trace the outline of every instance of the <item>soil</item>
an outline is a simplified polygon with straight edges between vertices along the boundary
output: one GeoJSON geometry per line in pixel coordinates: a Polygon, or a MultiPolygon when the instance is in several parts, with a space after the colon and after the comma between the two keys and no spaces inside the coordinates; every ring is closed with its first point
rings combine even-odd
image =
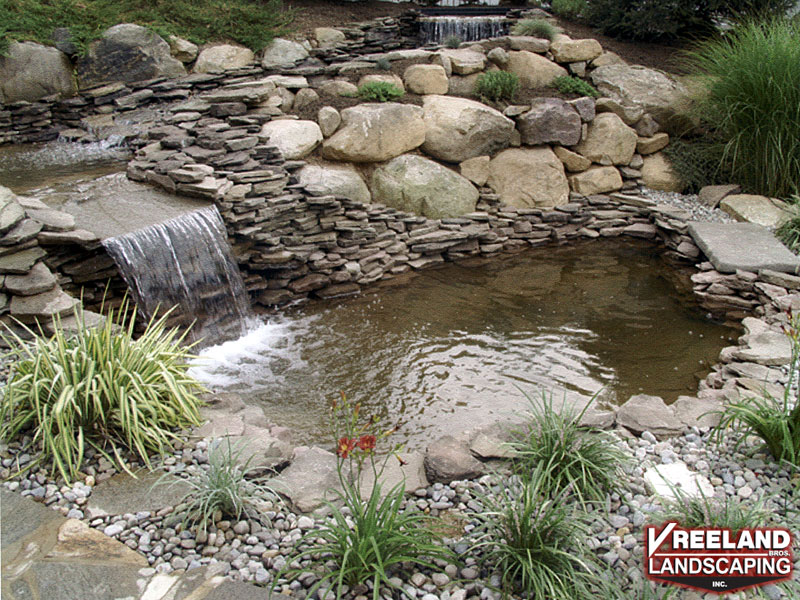
{"type": "MultiPolygon", "coordinates": [[[[297,10],[294,22],[297,34],[303,37],[311,36],[315,27],[336,27],[383,17],[396,16],[418,6],[410,2],[397,3],[372,0],[352,1],[318,0],[284,0],[285,6],[297,10]]],[[[598,34],[589,26],[559,20],[559,24],[572,38],[581,39],[591,37],[597,39],[606,50],[613,51],[629,63],[642,65],[675,73],[681,73],[677,57],[680,46],[650,43],[636,43],[620,41],[598,34]]]]}

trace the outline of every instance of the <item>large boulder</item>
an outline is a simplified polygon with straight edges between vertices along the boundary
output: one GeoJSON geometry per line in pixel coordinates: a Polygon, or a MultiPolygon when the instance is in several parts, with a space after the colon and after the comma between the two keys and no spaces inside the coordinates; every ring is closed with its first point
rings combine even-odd
{"type": "Polygon", "coordinates": [[[357,202],[369,203],[371,198],[369,190],[360,174],[352,165],[336,164],[305,165],[297,174],[298,182],[314,195],[332,195],[344,197],[357,202]]]}
{"type": "Polygon", "coordinates": [[[34,101],[45,96],[56,94],[63,96],[72,96],[76,90],[70,62],[65,54],[54,48],[31,42],[12,42],[9,46],[7,56],[0,56],[0,104],[21,101],[34,101]]]}
{"type": "Polygon", "coordinates": [[[486,56],[479,52],[468,49],[448,49],[440,52],[433,56],[433,60],[441,63],[445,70],[458,75],[468,75],[481,72],[485,68],[486,62],[486,56]]]}
{"type": "Polygon", "coordinates": [[[417,155],[409,155],[398,157],[376,170],[372,178],[373,201],[405,211],[435,219],[456,217],[474,211],[479,197],[478,191],[467,179],[431,160],[417,155]]]}
{"type": "Polygon", "coordinates": [[[193,71],[197,73],[221,73],[225,71],[245,67],[251,65],[254,60],[254,53],[249,49],[244,47],[226,44],[222,44],[208,47],[202,50],[197,58],[193,71]]]}
{"type": "Polygon", "coordinates": [[[592,82],[598,91],[624,105],[636,104],[642,107],[646,113],[650,114],[662,125],[672,130],[686,122],[681,114],[688,104],[687,88],[682,84],[663,72],[637,65],[630,66],[623,64],[609,64],[596,68],[591,75],[592,82]]]}
{"type": "Polygon", "coordinates": [[[171,56],[169,44],[162,38],[145,27],[133,24],[120,24],[107,29],[100,40],[90,44],[88,53],[78,61],[77,70],[79,84],[81,88],[93,87],[115,81],[130,82],[142,81],[159,77],[177,77],[187,74],[183,64],[171,56]]]}
{"type": "Polygon", "coordinates": [[[620,117],[613,113],[600,113],[589,125],[587,135],[575,148],[577,152],[596,163],[603,165],[625,165],[629,164],[634,155],[638,138],[636,132],[625,124],[620,117]]]}
{"type": "Polygon", "coordinates": [[[353,162],[382,162],[419,147],[425,140],[425,127],[422,108],[415,106],[396,103],[367,103],[341,110],[342,124],[336,133],[325,141],[322,148],[322,155],[328,159],[353,162]]]}
{"type": "Polygon", "coordinates": [[[476,101],[463,98],[437,95],[426,96],[423,102],[425,130],[425,139],[421,150],[434,157],[449,162],[460,162],[473,157],[487,154],[492,155],[510,144],[514,123],[498,111],[476,101]]]}
{"type": "Polygon", "coordinates": [[[282,119],[268,122],[262,127],[261,134],[266,139],[267,143],[278,148],[285,159],[290,160],[303,158],[313,151],[323,139],[322,132],[315,121],[282,119]]]}
{"type": "Polygon", "coordinates": [[[553,41],[550,47],[551,52],[555,61],[561,63],[569,63],[586,61],[590,61],[600,56],[603,52],[602,46],[596,39],[587,39],[574,40],[566,39],[553,41]]]}
{"type": "Polygon", "coordinates": [[[290,66],[297,62],[308,58],[309,54],[307,49],[303,44],[282,38],[275,38],[264,50],[262,56],[261,63],[264,68],[272,68],[284,66],[290,66]]]}
{"type": "Polygon", "coordinates": [[[568,75],[566,69],[547,59],[537,54],[523,50],[509,52],[509,60],[506,69],[510,72],[516,74],[519,78],[523,86],[537,89],[547,87],[558,77],[568,75]]]}
{"type": "Polygon", "coordinates": [[[571,105],[564,101],[556,98],[538,98],[532,101],[531,109],[517,118],[517,123],[522,143],[531,146],[554,143],[564,146],[571,146],[576,144],[580,141],[582,126],[582,121],[579,114],[571,105]]]}
{"type": "Polygon", "coordinates": [[[448,77],[445,70],[441,65],[429,64],[419,64],[409,66],[404,72],[404,76],[405,84],[410,91],[416,94],[424,95],[431,94],[447,94],[449,87],[448,77]]]}
{"type": "Polygon", "coordinates": [[[500,196],[500,200],[507,205],[520,208],[551,207],[567,204],[569,196],[569,187],[562,163],[549,147],[507,149],[500,153],[490,161],[488,184],[500,196]]]}

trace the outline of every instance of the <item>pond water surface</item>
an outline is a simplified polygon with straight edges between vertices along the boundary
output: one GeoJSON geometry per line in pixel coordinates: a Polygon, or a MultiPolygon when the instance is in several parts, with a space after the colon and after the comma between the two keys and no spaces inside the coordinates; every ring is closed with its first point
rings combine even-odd
{"type": "Polygon", "coordinates": [[[354,298],[300,305],[268,320],[241,339],[205,349],[192,372],[216,390],[237,391],[264,408],[268,418],[297,432],[296,441],[328,443],[328,403],[341,391],[354,401],[362,401],[368,414],[376,413],[402,425],[397,438],[418,449],[442,434],[453,433],[518,414],[527,407],[526,395],[538,398],[542,393],[598,395],[614,403],[638,393],[658,394],[670,402],[682,394],[696,394],[697,382],[736,333],[714,322],[675,289],[675,272],[663,263],[656,248],[644,242],[597,241],[574,246],[541,248],[515,256],[474,265],[452,264],[399,279],[354,298]]]}

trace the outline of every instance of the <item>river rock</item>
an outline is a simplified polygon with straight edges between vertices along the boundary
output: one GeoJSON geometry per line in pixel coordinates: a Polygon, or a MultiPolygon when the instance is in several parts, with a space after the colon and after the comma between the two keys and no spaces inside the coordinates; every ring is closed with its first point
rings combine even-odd
{"type": "Polygon", "coordinates": [[[335,134],[323,142],[322,155],[328,159],[355,162],[382,162],[419,147],[425,140],[426,127],[423,118],[423,111],[420,107],[395,103],[366,103],[341,110],[342,124],[335,134]]]}
{"type": "Polygon", "coordinates": [[[262,67],[269,69],[284,66],[291,66],[297,62],[308,58],[309,54],[307,49],[303,44],[282,38],[275,38],[271,43],[264,48],[261,60],[262,67]]]}
{"type": "Polygon", "coordinates": [[[520,79],[521,84],[526,87],[537,89],[548,87],[557,77],[568,75],[566,69],[547,59],[537,54],[523,50],[509,52],[509,61],[507,67],[508,71],[517,75],[520,79]]]}
{"type": "Polygon", "coordinates": [[[171,53],[174,58],[185,64],[190,63],[196,59],[198,55],[199,49],[197,45],[189,41],[174,35],[170,35],[168,39],[171,53]]]}
{"type": "Polygon", "coordinates": [[[357,202],[369,203],[371,199],[370,192],[360,174],[352,165],[342,164],[327,164],[306,165],[297,172],[298,182],[310,193],[317,196],[332,195],[344,197],[357,202]]]}
{"type": "Polygon", "coordinates": [[[322,132],[316,122],[307,120],[276,120],[265,123],[262,128],[261,134],[269,145],[276,146],[286,160],[293,160],[303,158],[312,152],[323,140],[322,132]]]}
{"type": "Polygon", "coordinates": [[[517,118],[517,124],[523,144],[534,146],[545,144],[558,144],[564,146],[571,146],[577,144],[581,139],[582,121],[577,111],[565,101],[555,98],[537,98],[532,101],[530,110],[517,118]]]}
{"type": "Polygon", "coordinates": [[[471,479],[483,473],[483,465],[473,457],[467,444],[451,436],[445,436],[428,446],[425,456],[424,464],[428,479],[432,482],[450,483],[455,480],[471,479]]]}
{"type": "Polygon", "coordinates": [[[32,42],[15,42],[10,43],[7,54],[0,57],[0,104],[22,101],[35,101],[43,97],[56,94],[60,96],[73,96],[76,90],[71,65],[68,57],[57,49],[32,42]]]}
{"type": "Polygon", "coordinates": [[[643,157],[642,176],[645,186],[655,190],[660,190],[680,193],[686,188],[685,184],[677,175],[662,152],[643,157]]]}
{"type": "Polygon", "coordinates": [[[332,453],[317,447],[297,447],[294,451],[291,463],[280,475],[269,482],[270,487],[287,498],[294,509],[300,512],[310,512],[322,506],[325,500],[334,500],[336,496],[334,490],[340,489],[340,483],[338,478],[336,456],[332,453]]]}
{"type": "Polygon", "coordinates": [[[685,86],[663,72],[637,65],[609,64],[594,69],[591,74],[591,81],[600,93],[624,104],[636,104],[642,107],[644,111],[652,115],[659,123],[672,130],[686,122],[681,113],[688,104],[688,94],[685,86]]]}
{"type": "Polygon", "coordinates": [[[135,24],[120,24],[107,29],[103,34],[101,39],[89,45],[88,53],[77,62],[78,81],[81,88],[93,87],[114,81],[129,82],[141,81],[161,77],[177,77],[187,74],[183,64],[171,56],[169,44],[159,36],[146,28],[135,24]]]}
{"type": "Polygon", "coordinates": [[[552,42],[550,46],[550,50],[555,61],[559,63],[572,63],[586,61],[590,61],[600,56],[603,52],[601,44],[595,39],[588,38],[588,39],[573,40],[569,39],[558,39],[552,42]]]}
{"type": "Polygon", "coordinates": [[[467,179],[431,160],[417,155],[409,155],[399,156],[375,171],[372,178],[372,186],[373,201],[385,204],[394,208],[435,219],[456,217],[474,211],[479,197],[478,191],[467,179]]]}
{"type": "Polygon", "coordinates": [[[411,92],[422,95],[435,94],[448,94],[449,83],[447,75],[444,69],[441,65],[429,64],[410,65],[405,71],[403,76],[406,85],[411,92]]]}
{"type": "Polygon", "coordinates": [[[619,190],[623,187],[623,181],[618,169],[612,166],[594,166],[582,172],[569,176],[568,179],[570,187],[573,191],[587,196],[597,194],[601,194],[619,190]]]}
{"type": "Polygon", "coordinates": [[[567,204],[569,195],[569,187],[562,163],[548,146],[535,148],[507,149],[495,156],[490,162],[487,184],[499,195],[502,202],[510,206],[520,208],[548,208],[567,204]]]}
{"type": "Polygon", "coordinates": [[[423,99],[425,131],[425,140],[421,147],[424,152],[438,159],[450,162],[461,162],[467,159],[482,155],[492,155],[510,144],[514,123],[500,112],[474,100],[440,95],[429,95],[423,99]]]}
{"type": "Polygon", "coordinates": [[[625,124],[620,117],[613,113],[600,113],[589,125],[586,137],[575,147],[575,151],[596,163],[603,165],[628,165],[634,155],[638,138],[636,132],[625,124]]]}
{"type": "Polygon", "coordinates": [[[204,48],[199,54],[193,69],[194,73],[221,73],[225,71],[250,66],[254,61],[255,55],[249,48],[227,44],[221,44],[204,48]]]}
{"type": "Polygon", "coordinates": [[[677,435],[684,429],[684,425],[675,415],[672,409],[664,403],[663,399],[657,396],[652,396],[644,394],[640,394],[631,397],[628,401],[621,405],[617,411],[616,418],[618,424],[637,434],[647,431],[658,437],[669,437],[677,435]]]}
{"type": "Polygon", "coordinates": [[[755,223],[770,228],[776,227],[791,216],[785,204],[779,200],[758,195],[746,194],[732,194],[727,196],[721,201],[719,208],[739,221],[755,223]]]}

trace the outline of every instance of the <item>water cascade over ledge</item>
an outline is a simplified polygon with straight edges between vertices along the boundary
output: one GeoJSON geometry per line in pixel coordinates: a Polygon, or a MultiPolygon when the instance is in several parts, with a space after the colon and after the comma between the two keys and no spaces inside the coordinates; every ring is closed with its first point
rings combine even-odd
{"type": "Polygon", "coordinates": [[[192,339],[204,338],[207,343],[217,343],[223,339],[243,335],[251,311],[248,296],[239,270],[228,245],[224,224],[216,207],[211,206],[187,213],[166,221],[119,236],[107,239],[103,243],[110,256],[114,259],[139,309],[149,318],[157,312],[178,305],[170,316],[170,325],[187,326],[196,320],[192,333],[192,339]]]}
{"type": "Polygon", "coordinates": [[[482,39],[498,37],[507,34],[509,29],[509,20],[504,16],[429,16],[419,18],[420,34],[422,44],[439,44],[451,36],[455,36],[463,42],[477,41],[482,39]]]}

